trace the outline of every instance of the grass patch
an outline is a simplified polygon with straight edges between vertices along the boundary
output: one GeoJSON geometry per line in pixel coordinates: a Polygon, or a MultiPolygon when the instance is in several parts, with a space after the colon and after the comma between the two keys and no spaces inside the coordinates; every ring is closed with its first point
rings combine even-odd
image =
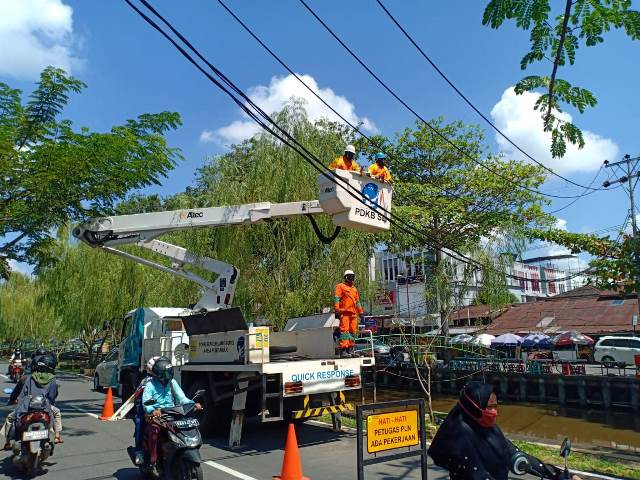
{"type": "MultiPolygon", "coordinates": [[[[584,471],[640,480],[640,464],[629,462],[628,463],[616,458],[611,458],[601,455],[597,456],[585,453],[575,452],[569,458],[569,468],[584,471]]],[[[558,466],[562,465],[562,460],[559,456],[559,450],[555,448],[543,446],[522,441],[514,441],[513,443],[519,448],[525,452],[538,458],[546,463],[551,463],[558,466]]]]}
{"type": "MultiPolygon", "coordinates": [[[[347,416],[343,414],[342,416],[341,414],[342,426],[356,429],[356,419],[353,417],[347,416]]],[[[313,417],[313,419],[331,425],[332,423],[332,418],[330,414],[326,414],[318,417],[313,417]]]]}

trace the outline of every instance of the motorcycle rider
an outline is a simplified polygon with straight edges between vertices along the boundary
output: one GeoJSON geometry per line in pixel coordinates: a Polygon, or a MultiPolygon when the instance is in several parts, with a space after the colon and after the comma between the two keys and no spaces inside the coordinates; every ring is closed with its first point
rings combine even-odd
{"type": "Polygon", "coordinates": [[[158,356],[154,356],[148,360],[145,371],[146,375],[141,381],[138,387],[134,393],[135,400],[134,413],[134,439],[135,443],[134,452],[134,463],[137,465],[142,465],[144,461],[144,455],[142,447],[143,433],[144,411],[142,403],[142,394],[146,385],[152,378],[152,369],[155,363],[160,357],[158,356]]]}
{"type": "MultiPolygon", "coordinates": [[[[468,382],[460,393],[459,401],[450,412],[434,438],[428,451],[435,464],[448,470],[450,480],[508,480],[513,455],[520,450],[505,437],[502,431],[496,424],[498,413],[498,401],[492,385],[476,381],[468,382]]],[[[545,478],[558,478],[559,470],[552,465],[546,464],[534,457],[521,452],[527,459],[536,477],[545,478]]],[[[582,480],[577,475],[573,475],[571,480],[582,480]]]]}
{"type": "Polygon", "coordinates": [[[47,411],[53,419],[54,443],[63,443],[61,436],[62,427],[61,410],[54,405],[58,394],[58,385],[55,378],[55,372],[56,360],[53,354],[48,352],[42,355],[34,357],[32,364],[32,374],[24,375],[16,385],[10,396],[8,405],[17,404],[16,409],[7,415],[4,428],[6,442],[3,449],[8,451],[11,447],[10,442],[14,435],[16,419],[28,410],[29,401],[31,396],[42,394],[48,401],[47,411]]]}
{"type": "Polygon", "coordinates": [[[23,354],[19,348],[16,348],[11,356],[9,360],[9,366],[8,364],[7,374],[11,375],[11,369],[14,364],[18,361],[22,362],[23,358],[23,354]]]}
{"type": "MultiPolygon", "coordinates": [[[[161,356],[156,360],[151,369],[151,380],[146,383],[142,396],[142,404],[144,409],[147,433],[147,445],[149,457],[150,468],[155,475],[157,471],[156,465],[158,457],[157,446],[160,433],[160,427],[152,421],[154,417],[161,416],[161,408],[170,408],[179,405],[184,405],[194,403],[193,401],[187,398],[179,384],[174,378],[174,371],[171,362],[167,357],[161,356]]],[[[199,403],[195,403],[195,409],[199,411],[202,407],[199,403]]]]}

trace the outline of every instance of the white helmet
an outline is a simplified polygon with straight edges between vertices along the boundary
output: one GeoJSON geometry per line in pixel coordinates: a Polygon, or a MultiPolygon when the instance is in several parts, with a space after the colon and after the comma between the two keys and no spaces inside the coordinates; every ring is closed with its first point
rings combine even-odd
{"type": "Polygon", "coordinates": [[[344,152],[345,150],[345,153],[349,152],[355,155],[356,151],[354,146],[350,144],[346,146],[344,152]]]}
{"type": "Polygon", "coordinates": [[[350,270],[347,270],[345,271],[343,276],[346,277],[348,275],[352,275],[356,276],[355,275],[354,271],[350,270]]]}

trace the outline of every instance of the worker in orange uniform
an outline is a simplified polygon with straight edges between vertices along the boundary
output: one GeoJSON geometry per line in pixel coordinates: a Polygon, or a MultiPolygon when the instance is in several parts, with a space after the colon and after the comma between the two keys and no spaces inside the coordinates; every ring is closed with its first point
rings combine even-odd
{"type": "Polygon", "coordinates": [[[375,163],[371,165],[368,169],[370,176],[375,179],[379,180],[383,182],[391,182],[391,175],[384,163],[386,158],[385,154],[380,152],[375,154],[374,159],[375,159],[375,163]]]}
{"type": "Polygon", "coordinates": [[[344,282],[337,284],[335,291],[335,297],[334,312],[339,321],[339,328],[340,332],[339,347],[341,357],[350,357],[355,355],[355,345],[354,336],[358,331],[358,315],[362,315],[364,311],[360,303],[359,292],[353,283],[355,278],[355,273],[351,270],[344,271],[344,282]]]}
{"type": "Polygon", "coordinates": [[[343,155],[335,158],[331,163],[329,167],[331,169],[336,169],[352,171],[356,172],[361,173],[361,169],[355,160],[355,147],[352,145],[347,145],[343,155]]]}

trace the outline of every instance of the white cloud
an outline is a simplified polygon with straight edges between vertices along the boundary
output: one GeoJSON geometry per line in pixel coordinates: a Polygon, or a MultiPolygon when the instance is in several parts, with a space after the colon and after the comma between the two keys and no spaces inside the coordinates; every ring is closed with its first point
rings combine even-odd
{"type": "Polygon", "coordinates": [[[50,65],[62,68],[69,72],[79,67],[83,62],[74,52],[73,24],[72,19],[73,9],[59,0],[0,0],[0,46],[0,75],[4,75],[23,78],[36,78],[42,69],[50,65]]]}
{"type": "Polygon", "coordinates": [[[21,273],[25,275],[31,276],[33,272],[33,268],[29,265],[23,263],[19,263],[14,260],[9,260],[9,266],[12,271],[15,271],[21,273]]]}
{"type": "MultiPolygon", "coordinates": [[[[526,92],[521,95],[516,95],[514,88],[510,86],[503,94],[501,100],[492,108],[491,115],[497,127],[501,130],[527,153],[555,171],[561,174],[580,171],[588,172],[597,170],[606,159],[612,159],[618,157],[619,149],[613,140],[601,136],[587,130],[582,130],[586,146],[582,149],[568,143],[566,155],[561,158],[552,158],[550,153],[551,137],[550,132],[544,132],[539,111],[532,108],[539,97],[538,93],[526,92]]],[[[502,137],[496,133],[496,139],[500,147],[506,154],[510,158],[525,160],[525,157],[502,137]]],[[[558,117],[567,121],[572,121],[571,115],[561,112],[558,117]]]]}
{"type": "MultiPolygon", "coordinates": [[[[273,76],[268,86],[258,86],[250,88],[247,94],[251,100],[269,115],[282,109],[283,105],[293,97],[303,98],[306,102],[306,108],[309,119],[313,121],[322,118],[337,121],[343,121],[328,108],[291,74],[285,77],[273,76]]],[[[362,128],[370,132],[376,132],[377,128],[370,119],[358,116],[355,111],[355,106],[345,97],[337,94],[330,88],[320,88],[312,75],[297,75],[315,92],[352,124],[356,125],[362,122],[362,128]]],[[[207,142],[217,141],[223,144],[238,143],[254,135],[260,131],[260,127],[251,120],[245,119],[235,121],[214,131],[204,130],[200,136],[200,141],[207,142]]]]}

